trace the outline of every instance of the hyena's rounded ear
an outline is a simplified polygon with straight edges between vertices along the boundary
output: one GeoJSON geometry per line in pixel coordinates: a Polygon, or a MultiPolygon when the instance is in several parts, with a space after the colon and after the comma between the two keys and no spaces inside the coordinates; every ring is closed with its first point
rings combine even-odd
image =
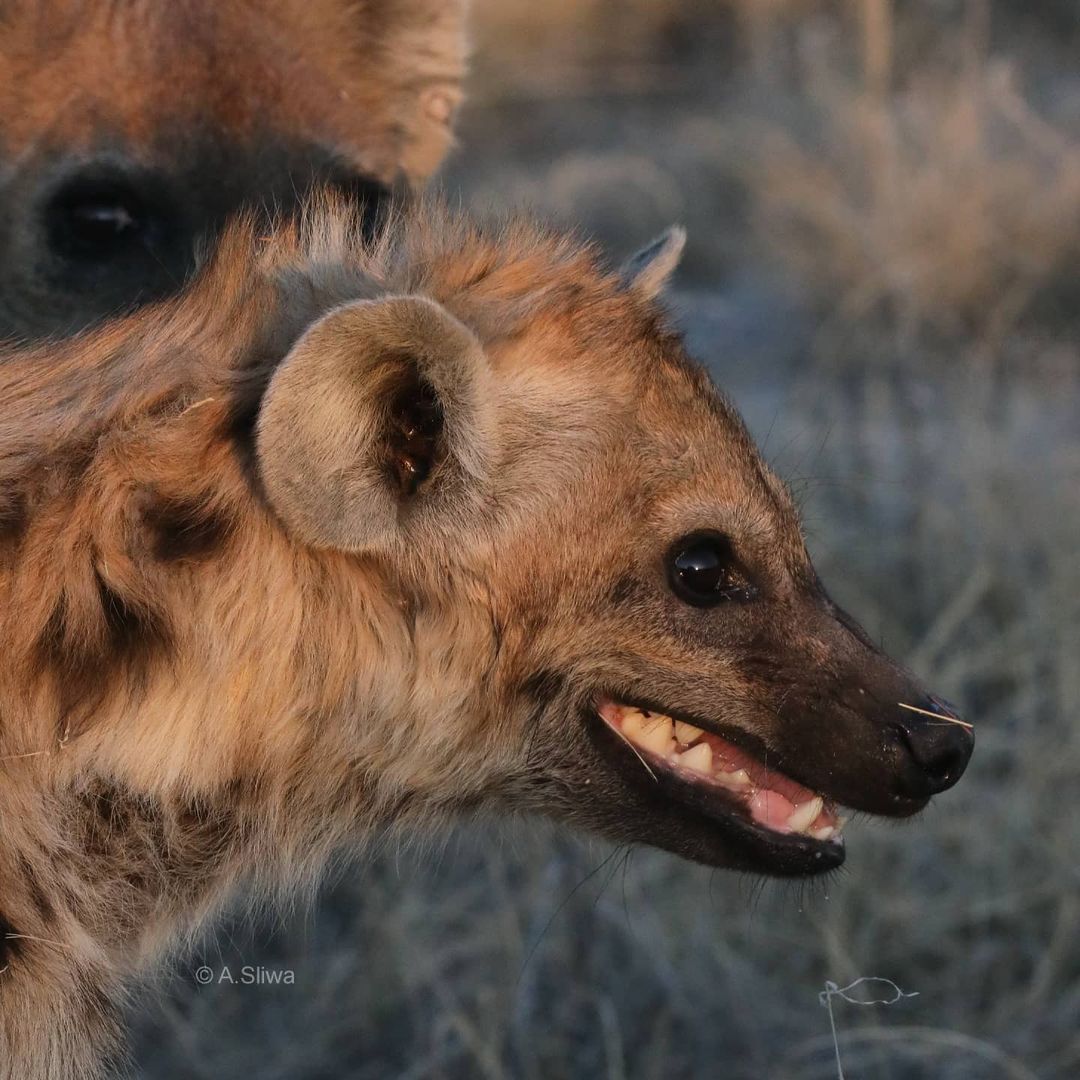
{"type": "Polygon", "coordinates": [[[353,302],[327,314],[304,334],[275,371],[262,402],[257,423],[256,450],[260,476],[271,505],[290,533],[311,546],[351,551],[389,549],[400,543],[436,539],[477,520],[485,495],[494,440],[493,398],[490,368],[482,346],[472,332],[435,302],[415,296],[353,302]]]}
{"type": "Polygon", "coordinates": [[[680,226],[672,226],[643,249],[625,261],[619,272],[626,288],[646,299],[653,299],[665,288],[668,280],[680,261],[686,242],[686,231],[680,226]]]}

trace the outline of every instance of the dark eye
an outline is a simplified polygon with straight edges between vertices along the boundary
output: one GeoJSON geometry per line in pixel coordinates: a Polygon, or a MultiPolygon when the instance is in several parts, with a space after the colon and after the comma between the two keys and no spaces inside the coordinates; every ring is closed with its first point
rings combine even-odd
{"type": "Polygon", "coordinates": [[[712,606],[727,600],[747,600],[753,595],[753,589],[739,568],[729,540],[720,534],[697,533],[681,539],[672,547],[668,557],[669,578],[673,591],[684,601],[698,607],[712,606]]]}
{"type": "Polygon", "coordinates": [[[150,252],[163,246],[171,237],[173,222],[160,202],[139,189],[127,179],[80,176],[72,178],[57,191],[45,209],[45,221],[49,245],[54,252],[69,262],[89,265],[134,258],[146,258],[150,252]]]}
{"type": "Polygon", "coordinates": [[[96,260],[115,257],[118,253],[137,246],[143,241],[147,228],[146,210],[134,192],[115,187],[95,186],[65,190],[50,206],[48,214],[49,238],[52,248],[69,258],[96,260]]]}

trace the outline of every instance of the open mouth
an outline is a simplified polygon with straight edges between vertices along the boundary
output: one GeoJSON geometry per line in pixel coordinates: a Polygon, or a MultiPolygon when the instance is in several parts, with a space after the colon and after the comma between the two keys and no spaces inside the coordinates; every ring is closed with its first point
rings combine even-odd
{"type": "Polygon", "coordinates": [[[677,786],[693,788],[695,806],[713,816],[725,816],[771,842],[770,846],[793,844],[831,850],[841,855],[843,819],[829,799],[772,768],[722,736],[659,712],[602,699],[596,708],[600,717],[654,777],[677,781],[677,786]]]}

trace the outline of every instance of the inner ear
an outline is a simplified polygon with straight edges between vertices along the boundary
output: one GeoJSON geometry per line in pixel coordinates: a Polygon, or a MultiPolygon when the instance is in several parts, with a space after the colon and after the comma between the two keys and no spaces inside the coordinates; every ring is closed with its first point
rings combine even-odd
{"type": "Polygon", "coordinates": [[[394,395],[390,404],[385,452],[389,479],[403,498],[412,496],[438,468],[446,458],[444,413],[436,391],[413,364],[409,364],[402,384],[394,395]]]}
{"type": "Polygon", "coordinates": [[[278,366],[261,401],[256,438],[259,476],[270,505],[290,532],[311,546],[352,551],[396,549],[401,543],[454,534],[482,518],[496,444],[495,396],[485,350],[472,331],[434,301],[422,297],[393,296],[372,300],[357,300],[329,312],[306,331],[278,366]]]}

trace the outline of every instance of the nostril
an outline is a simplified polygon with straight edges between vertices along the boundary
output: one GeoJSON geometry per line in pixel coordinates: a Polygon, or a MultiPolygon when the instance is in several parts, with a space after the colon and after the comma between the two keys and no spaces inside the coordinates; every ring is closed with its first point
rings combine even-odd
{"type": "Polygon", "coordinates": [[[909,745],[916,760],[930,777],[943,780],[956,775],[967,761],[967,750],[958,745],[955,739],[939,739],[929,740],[909,737],[909,745]]]}
{"type": "Polygon", "coordinates": [[[946,718],[936,721],[928,717],[919,717],[911,720],[905,719],[898,727],[901,737],[920,773],[920,777],[914,781],[916,787],[922,788],[921,794],[932,795],[951,787],[962,775],[972,753],[974,740],[969,728],[953,722],[955,714],[950,710],[946,718]]]}

